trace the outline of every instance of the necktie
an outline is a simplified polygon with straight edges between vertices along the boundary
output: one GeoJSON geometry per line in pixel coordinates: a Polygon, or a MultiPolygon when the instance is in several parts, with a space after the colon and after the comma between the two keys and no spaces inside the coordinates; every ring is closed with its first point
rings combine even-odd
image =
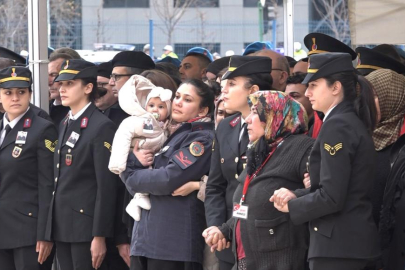
{"type": "Polygon", "coordinates": [[[239,154],[242,155],[244,151],[245,152],[247,145],[249,141],[247,129],[247,125],[245,122],[242,126],[243,133],[242,134],[239,145],[239,154]]]}
{"type": "Polygon", "coordinates": [[[8,123],[5,128],[6,131],[5,136],[6,138],[7,135],[12,129],[8,123]]]}
{"type": "Polygon", "coordinates": [[[74,120],[70,118],[68,118],[67,128],[68,127],[76,120],[74,120]]]}

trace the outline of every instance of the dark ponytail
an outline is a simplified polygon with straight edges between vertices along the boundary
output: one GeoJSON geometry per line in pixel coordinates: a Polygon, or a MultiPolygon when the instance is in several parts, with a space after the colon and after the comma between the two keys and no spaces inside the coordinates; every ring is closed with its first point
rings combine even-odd
{"type": "Polygon", "coordinates": [[[91,83],[93,87],[92,86],[92,91],[89,95],[89,101],[94,102],[98,97],[99,99],[100,95],[97,85],[97,79],[92,77],[90,78],[85,78],[79,79],[82,81],[82,85],[85,86],[90,83],[91,83]]]}
{"type": "Polygon", "coordinates": [[[337,81],[341,82],[344,93],[344,101],[349,101],[353,102],[356,113],[360,119],[364,124],[369,132],[372,133],[375,128],[377,120],[377,111],[374,98],[375,96],[372,85],[361,75],[357,75],[355,71],[348,71],[334,74],[324,77],[329,87],[333,85],[337,81]]]}

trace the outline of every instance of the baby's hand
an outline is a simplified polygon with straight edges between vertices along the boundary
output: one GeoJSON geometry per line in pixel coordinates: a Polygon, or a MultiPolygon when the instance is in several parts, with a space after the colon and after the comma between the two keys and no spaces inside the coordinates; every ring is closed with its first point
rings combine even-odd
{"type": "Polygon", "coordinates": [[[153,164],[154,158],[154,154],[151,150],[143,149],[139,149],[139,141],[136,141],[133,151],[134,154],[142,165],[145,167],[147,167],[153,164]]]}

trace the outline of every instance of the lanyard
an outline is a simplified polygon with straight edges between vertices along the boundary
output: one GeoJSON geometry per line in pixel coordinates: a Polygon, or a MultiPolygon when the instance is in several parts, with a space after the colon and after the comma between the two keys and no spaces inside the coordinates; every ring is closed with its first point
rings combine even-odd
{"type": "Polygon", "coordinates": [[[265,160],[252,176],[247,175],[246,177],[243,189],[242,197],[240,203],[241,206],[245,199],[251,180],[255,178],[257,175],[262,169],[274,153],[278,147],[279,146],[280,146],[283,141],[280,141],[269,154],[265,160]]]}

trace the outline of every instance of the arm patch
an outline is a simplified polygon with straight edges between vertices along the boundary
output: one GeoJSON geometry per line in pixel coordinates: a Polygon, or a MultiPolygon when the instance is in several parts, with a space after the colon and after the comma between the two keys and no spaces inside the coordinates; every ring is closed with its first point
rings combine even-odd
{"type": "Polygon", "coordinates": [[[184,170],[193,164],[197,161],[197,158],[191,154],[188,148],[182,148],[175,152],[172,157],[172,160],[184,170]]]}

